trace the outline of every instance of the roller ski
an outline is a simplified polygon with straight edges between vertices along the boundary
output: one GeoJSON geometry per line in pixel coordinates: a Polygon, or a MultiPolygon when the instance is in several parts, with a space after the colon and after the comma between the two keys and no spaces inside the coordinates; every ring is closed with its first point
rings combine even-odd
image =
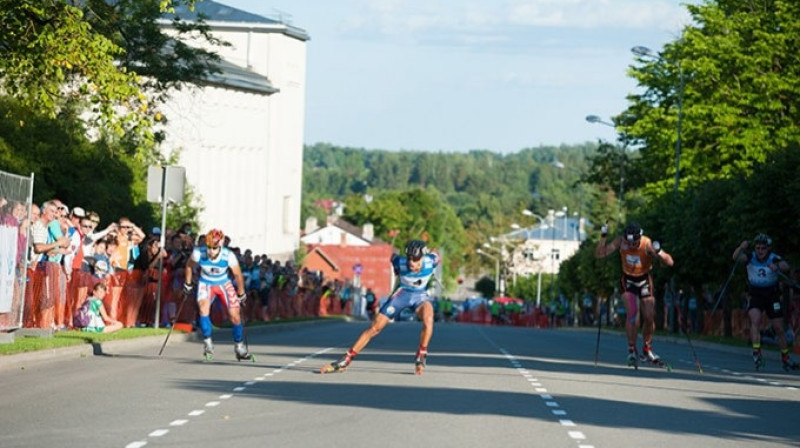
{"type": "Polygon", "coordinates": [[[214,349],[211,337],[209,337],[203,339],[203,353],[205,361],[209,362],[213,359],[214,349]]]}
{"type": "Polygon", "coordinates": [[[340,373],[345,371],[351,362],[351,358],[345,354],[342,358],[329,364],[324,366],[320,369],[319,373],[323,374],[339,372],[340,373]]]}
{"type": "Polygon", "coordinates": [[[418,375],[422,375],[426,366],[426,360],[427,354],[426,352],[424,353],[419,353],[416,355],[415,362],[415,374],[418,375]]]}
{"type": "Polygon", "coordinates": [[[785,371],[788,372],[800,370],[800,365],[792,360],[790,359],[788,355],[784,355],[783,357],[782,355],[782,366],[785,371]]]}
{"type": "Polygon", "coordinates": [[[754,352],[753,355],[754,367],[756,371],[760,371],[764,366],[765,368],[766,362],[762,355],[760,351],[758,352],[754,352]]]}
{"type": "Polygon", "coordinates": [[[641,361],[657,367],[663,368],[668,371],[672,371],[672,366],[668,363],[662,359],[651,350],[643,352],[643,353],[640,357],[641,361]]]}
{"type": "Polygon", "coordinates": [[[242,360],[255,362],[255,356],[249,353],[246,346],[241,342],[236,342],[234,348],[234,350],[237,361],[242,361],[242,360]]]}
{"type": "Polygon", "coordinates": [[[639,358],[635,350],[633,351],[629,351],[629,353],[627,357],[627,365],[628,367],[632,367],[636,370],[638,370],[639,358]]]}

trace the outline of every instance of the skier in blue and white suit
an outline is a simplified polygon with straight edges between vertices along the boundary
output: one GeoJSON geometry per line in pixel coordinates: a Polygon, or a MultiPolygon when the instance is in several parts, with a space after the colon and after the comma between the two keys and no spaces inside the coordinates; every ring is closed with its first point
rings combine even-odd
{"type": "Polygon", "coordinates": [[[412,240],[405,246],[405,256],[393,254],[391,260],[393,269],[398,278],[398,285],[396,290],[381,308],[369,328],[365,330],[342,358],[322,368],[319,372],[326,373],[341,371],[347,368],[353,359],[369,342],[376,335],[405,308],[411,308],[416,314],[423,325],[420,335],[420,343],[415,358],[415,369],[417,374],[421,374],[425,366],[427,353],[427,347],[433,333],[434,312],[430,297],[427,292],[428,283],[436,268],[440,263],[440,256],[435,252],[429,252],[425,242],[420,240],[412,240]]]}

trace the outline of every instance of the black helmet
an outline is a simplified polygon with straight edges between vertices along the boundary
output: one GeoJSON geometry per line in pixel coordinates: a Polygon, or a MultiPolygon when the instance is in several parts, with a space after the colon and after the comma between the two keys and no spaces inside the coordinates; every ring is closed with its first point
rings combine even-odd
{"type": "Polygon", "coordinates": [[[768,246],[766,247],[771,247],[772,245],[772,241],[771,239],[767,234],[763,233],[759,233],[754,239],[754,241],[753,241],[755,245],[762,244],[768,246]]]}
{"type": "Polygon", "coordinates": [[[636,222],[630,222],[624,229],[625,240],[629,242],[633,242],[639,240],[643,233],[641,226],[636,222]]]}
{"type": "Polygon", "coordinates": [[[408,242],[405,248],[405,253],[408,258],[417,259],[422,257],[425,253],[426,247],[426,243],[421,240],[416,239],[408,242]]]}

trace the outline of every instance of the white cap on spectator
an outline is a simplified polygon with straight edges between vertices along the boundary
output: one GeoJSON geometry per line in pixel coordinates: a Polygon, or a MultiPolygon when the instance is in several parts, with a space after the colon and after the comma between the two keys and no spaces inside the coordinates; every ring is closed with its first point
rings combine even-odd
{"type": "Polygon", "coordinates": [[[63,209],[66,215],[69,215],[70,211],[68,206],[67,205],[62,203],[61,207],[58,208],[63,209]]]}
{"type": "Polygon", "coordinates": [[[87,216],[85,211],[83,208],[75,206],[72,211],[72,215],[78,218],[84,218],[87,216]]]}

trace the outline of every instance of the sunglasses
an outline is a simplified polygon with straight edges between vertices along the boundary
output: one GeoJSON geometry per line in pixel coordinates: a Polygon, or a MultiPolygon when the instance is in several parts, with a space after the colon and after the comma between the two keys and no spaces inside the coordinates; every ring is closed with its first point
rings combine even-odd
{"type": "Polygon", "coordinates": [[[90,220],[90,221],[96,224],[99,224],[100,221],[99,220],[91,219],[90,220]]]}
{"type": "Polygon", "coordinates": [[[90,224],[83,224],[79,226],[82,228],[90,228],[94,227],[90,224]]]}
{"type": "Polygon", "coordinates": [[[124,226],[120,226],[120,228],[125,229],[131,229],[134,227],[127,225],[122,225],[124,226]]]}

